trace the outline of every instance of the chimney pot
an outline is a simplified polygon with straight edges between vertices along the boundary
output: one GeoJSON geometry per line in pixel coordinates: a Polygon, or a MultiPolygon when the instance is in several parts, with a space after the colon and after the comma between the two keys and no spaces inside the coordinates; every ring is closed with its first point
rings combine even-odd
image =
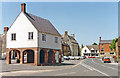
{"type": "Polygon", "coordinates": [[[101,37],[99,37],[100,42],[101,41],[101,37]]]}
{"type": "Polygon", "coordinates": [[[73,34],[70,35],[74,38],[75,38],[75,35],[73,34]]]}
{"type": "Polygon", "coordinates": [[[21,5],[21,11],[25,13],[26,11],[26,5],[27,4],[23,3],[21,5]]]}
{"type": "Polygon", "coordinates": [[[68,35],[68,31],[65,31],[65,35],[68,35]]]}
{"type": "Polygon", "coordinates": [[[10,29],[8,27],[4,27],[4,31],[8,31],[10,29]]]}

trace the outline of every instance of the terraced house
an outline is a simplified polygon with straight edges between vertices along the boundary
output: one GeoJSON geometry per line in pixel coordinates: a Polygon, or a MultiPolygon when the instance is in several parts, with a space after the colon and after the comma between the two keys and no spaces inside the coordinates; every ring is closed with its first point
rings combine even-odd
{"type": "Polygon", "coordinates": [[[26,12],[26,5],[27,4],[23,3],[21,5],[21,11],[17,18],[16,19],[10,27],[7,33],[7,62],[8,64],[15,63],[10,59],[13,57],[18,59],[20,64],[28,63],[36,65],[44,65],[54,63],[61,63],[61,36],[60,34],[51,23],[49,20],[42,18],[26,12]]]}
{"type": "Polygon", "coordinates": [[[113,57],[115,54],[115,50],[110,48],[110,46],[112,42],[112,40],[101,40],[101,37],[99,37],[99,54],[100,58],[105,57],[113,57]]]}

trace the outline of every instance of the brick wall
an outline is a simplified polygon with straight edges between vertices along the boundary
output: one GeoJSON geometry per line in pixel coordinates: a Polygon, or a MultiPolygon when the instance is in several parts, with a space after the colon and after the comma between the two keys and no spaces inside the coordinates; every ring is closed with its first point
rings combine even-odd
{"type": "MultiPolygon", "coordinates": [[[[54,53],[53,58],[55,59],[51,60],[54,62],[52,63],[56,63],[55,56],[55,54],[58,50],[59,54],[59,63],[61,63],[61,57],[62,59],[61,54],[62,54],[61,50],[50,49],[44,48],[39,48],[35,47],[37,48],[12,48],[8,49],[7,47],[7,60],[6,58],[7,64],[11,64],[11,60],[10,51],[14,50],[18,50],[20,53],[20,64],[23,64],[24,63],[23,59],[24,61],[23,57],[23,55],[24,57],[23,52],[26,52],[26,50],[33,50],[34,52],[34,63],[32,64],[37,65],[41,65],[39,61],[40,61],[40,55],[39,57],[40,53],[39,51],[41,50],[44,50],[45,54],[45,58],[44,56],[45,61],[43,65],[49,64],[48,63],[48,53],[50,50],[54,52],[53,55],[54,53]]],[[[32,61],[31,58],[27,58],[27,60],[30,60],[27,62],[31,62],[32,61]]],[[[27,52],[28,55],[26,56],[30,56],[29,52],[28,54],[27,52]]]]}

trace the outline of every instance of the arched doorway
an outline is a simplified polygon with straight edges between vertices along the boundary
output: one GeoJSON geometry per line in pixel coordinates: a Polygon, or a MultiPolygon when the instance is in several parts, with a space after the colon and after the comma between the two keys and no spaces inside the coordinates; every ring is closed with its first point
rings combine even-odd
{"type": "Polygon", "coordinates": [[[48,63],[55,63],[55,53],[54,52],[50,50],[48,53],[48,63]]]}
{"type": "Polygon", "coordinates": [[[10,58],[11,64],[18,63],[20,63],[20,51],[16,50],[11,50],[9,54],[10,58]]]}
{"type": "Polygon", "coordinates": [[[23,55],[24,61],[24,63],[34,63],[34,51],[30,49],[26,50],[23,52],[24,56],[23,55]]]}
{"type": "Polygon", "coordinates": [[[45,61],[45,54],[44,50],[40,50],[40,62],[42,65],[45,61]]]}
{"type": "Polygon", "coordinates": [[[58,50],[55,54],[55,57],[56,63],[59,63],[59,54],[58,50]]]}

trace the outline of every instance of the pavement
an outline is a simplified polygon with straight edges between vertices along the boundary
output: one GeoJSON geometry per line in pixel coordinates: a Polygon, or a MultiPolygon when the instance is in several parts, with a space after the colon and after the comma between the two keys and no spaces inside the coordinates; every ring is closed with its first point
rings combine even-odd
{"type": "MultiPolygon", "coordinates": [[[[32,67],[36,70],[31,70],[32,68],[28,70],[30,70],[29,72],[26,70],[22,71],[24,70],[17,72],[19,71],[15,72],[16,71],[9,73],[11,72],[6,72],[1,74],[4,76],[107,76],[105,77],[114,76],[118,76],[118,72],[119,71],[118,69],[118,65],[108,64],[110,63],[104,63],[100,60],[96,58],[87,58],[89,59],[81,60],[73,60],[65,61],[64,63],[68,65],[52,66],[34,66],[32,67]],[[39,69],[43,69],[44,70],[39,70],[39,69]],[[38,69],[38,70],[35,69],[39,68],[38,69]]],[[[21,67],[25,65],[23,65],[21,66],[20,64],[21,67]]],[[[19,65],[18,66],[19,68],[19,65]]]]}

